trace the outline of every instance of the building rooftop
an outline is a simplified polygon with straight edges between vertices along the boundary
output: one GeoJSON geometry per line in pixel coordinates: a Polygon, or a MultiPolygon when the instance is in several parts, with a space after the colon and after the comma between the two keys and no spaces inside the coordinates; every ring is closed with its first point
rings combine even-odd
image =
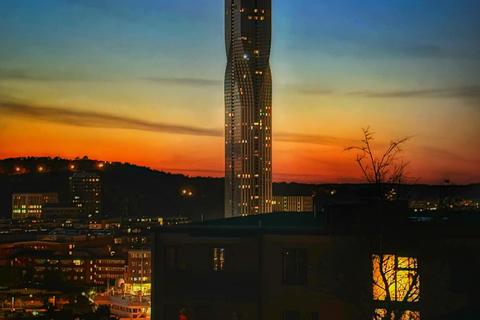
{"type": "Polygon", "coordinates": [[[258,234],[284,234],[347,235],[370,236],[381,234],[392,237],[412,234],[418,236],[440,237],[445,236],[456,238],[461,237],[478,238],[480,226],[480,212],[462,212],[454,211],[429,213],[429,219],[425,219],[408,211],[406,202],[396,201],[388,201],[386,202],[358,202],[342,204],[333,204],[325,207],[325,212],[315,214],[308,212],[281,212],[202,221],[181,225],[166,226],[153,228],[157,233],[188,233],[192,236],[199,237],[206,237],[250,236],[258,234]]]}
{"type": "Polygon", "coordinates": [[[315,214],[311,212],[274,212],[274,213],[251,215],[239,217],[216,219],[190,223],[189,225],[222,226],[250,226],[273,227],[323,227],[325,223],[324,214],[315,214]]]}
{"type": "Polygon", "coordinates": [[[316,214],[308,212],[278,212],[276,213],[261,214],[239,217],[209,220],[180,225],[167,226],[154,228],[157,232],[164,232],[168,233],[183,232],[194,234],[198,236],[225,236],[261,234],[326,234],[325,223],[325,219],[323,214],[316,214]]]}

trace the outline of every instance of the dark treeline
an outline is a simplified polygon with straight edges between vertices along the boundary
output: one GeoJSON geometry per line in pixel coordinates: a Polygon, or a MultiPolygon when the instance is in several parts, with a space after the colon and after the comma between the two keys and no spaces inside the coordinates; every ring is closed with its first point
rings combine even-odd
{"type": "MultiPolygon", "coordinates": [[[[85,157],[71,160],[67,159],[43,157],[30,157],[26,158],[13,158],[0,160],[0,217],[6,218],[11,217],[11,194],[17,192],[59,192],[60,202],[68,203],[69,199],[69,185],[68,178],[75,172],[95,172],[102,177],[102,211],[105,216],[186,216],[193,220],[199,220],[203,214],[205,219],[219,218],[223,216],[224,200],[224,178],[190,177],[184,175],[168,173],[126,163],[92,160],[85,157]],[[182,193],[187,190],[187,194],[182,193]]],[[[318,211],[324,203],[354,201],[367,197],[371,189],[367,184],[324,184],[320,185],[293,183],[274,183],[274,195],[315,195],[315,201],[318,211]]],[[[434,201],[440,197],[477,198],[480,193],[480,185],[456,186],[451,185],[445,186],[430,186],[426,185],[404,186],[398,189],[400,196],[405,199],[434,201]]]]}

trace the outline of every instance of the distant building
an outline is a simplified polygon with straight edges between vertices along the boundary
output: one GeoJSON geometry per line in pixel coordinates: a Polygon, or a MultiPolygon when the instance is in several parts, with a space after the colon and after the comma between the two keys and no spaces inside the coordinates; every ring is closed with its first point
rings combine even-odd
{"type": "Polygon", "coordinates": [[[89,215],[99,215],[101,212],[101,177],[94,173],[74,173],[69,179],[71,199],[72,203],[77,207],[82,208],[84,214],[89,215]]]}
{"type": "Polygon", "coordinates": [[[125,278],[126,292],[131,293],[135,293],[141,291],[144,293],[150,293],[151,285],[151,250],[150,248],[144,249],[128,250],[128,256],[127,261],[128,263],[125,274],[125,278]]]}
{"type": "Polygon", "coordinates": [[[90,219],[88,229],[93,230],[108,230],[116,228],[118,229],[121,225],[121,218],[111,218],[107,219],[90,219]]]}
{"type": "Polygon", "coordinates": [[[30,274],[32,281],[49,281],[56,280],[60,282],[76,285],[84,285],[93,281],[91,262],[90,258],[80,257],[75,257],[70,255],[60,254],[54,251],[30,249],[19,252],[11,256],[11,266],[20,270],[22,270],[22,274],[30,274]],[[52,273],[55,273],[54,278],[52,278],[52,273]]]}
{"type": "Polygon", "coordinates": [[[313,196],[274,196],[272,202],[273,212],[313,212],[313,196]]]}
{"type": "Polygon", "coordinates": [[[58,193],[13,193],[12,196],[12,219],[24,219],[30,217],[40,218],[42,214],[42,208],[44,204],[51,203],[58,203],[58,193]]]}
{"type": "Polygon", "coordinates": [[[80,218],[84,216],[82,208],[62,203],[47,203],[42,208],[42,218],[80,218]]]}
{"type": "Polygon", "coordinates": [[[162,220],[163,225],[174,225],[183,224],[187,224],[191,222],[187,217],[182,217],[179,216],[175,217],[167,217],[163,218],[163,222],[162,220]]]}
{"type": "Polygon", "coordinates": [[[116,279],[123,278],[125,273],[125,259],[121,257],[113,256],[107,256],[105,257],[99,257],[94,260],[93,269],[94,270],[93,275],[94,282],[97,284],[106,285],[109,280],[112,284],[116,279]]]}
{"type": "Polygon", "coordinates": [[[272,15],[271,0],[234,0],[225,2],[225,38],[227,62],[224,85],[225,117],[225,218],[272,212],[272,78],[269,61],[270,55],[272,27],[272,15]]]}

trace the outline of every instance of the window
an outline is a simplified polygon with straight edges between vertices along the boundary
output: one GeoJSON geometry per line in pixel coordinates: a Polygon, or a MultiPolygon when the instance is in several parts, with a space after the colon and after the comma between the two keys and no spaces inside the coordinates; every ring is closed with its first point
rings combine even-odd
{"type": "Polygon", "coordinates": [[[284,311],[283,314],[283,320],[300,320],[300,312],[298,311],[284,311]]]}
{"type": "Polygon", "coordinates": [[[177,249],[174,247],[167,247],[166,250],[165,257],[166,267],[170,269],[176,269],[177,267],[177,249]]]}
{"type": "Polygon", "coordinates": [[[307,283],[307,249],[283,249],[283,283],[286,284],[302,285],[307,283]]]}
{"type": "MultiPolygon", "coordinates": [[[[401,320],[420,320],[420,313],[417,311],[412,311],[406,310],[408,311],[404,311],[400,319],[401,320]]],[[[391,317],[387,317],[388,310],[384,309],[376,309],[375,311],[374,318],[372,319],[377,320],[390,319],[394,319],[393,310],[391,317]]]]}
{"type": "MultiPolygon", "coordinates": [[[[165,256],[165,264],[168,269],[186,270],[187,266],[185,252],[185,250],[179,247],[166,247],[165,256]]],[[[140,264],[137,265],[140,266],[140,264]]]]}
{"type": "Polygon", "coordinates": [[[225,267],[225,248],[221,247],[215,247],[217,248],[213,248],[213,270],[216,271],[223,271],[225,267]]]}
{"type": "MultiPolygon", "coordinates": [[[[420,277],[418,271],[418,262],[416,258],[408,257],[401,257],[394,255],[372,255],[373,273],[373,300],[392,302],[403,302],[415,309],[415,305],[420,299],[420,277]]],[[[420,315],[418,311],[405,310],[401,317],[402,320],[415,320],[420,319],[420,315]]],[[[375,309],[374,320],[388,319],[394,315],[388,315],[387,309],[375,309]]]]}

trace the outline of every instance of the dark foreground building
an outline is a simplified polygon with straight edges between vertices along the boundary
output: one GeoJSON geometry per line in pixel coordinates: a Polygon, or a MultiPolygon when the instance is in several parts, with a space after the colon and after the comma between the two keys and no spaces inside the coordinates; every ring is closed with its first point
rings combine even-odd
{"type": "Polygon", "coordinates": [[[272,78],[269,64],[271,41],[271,0],[225,0],[225,35],[227,62],[224,87],[225,93],[225,217],[231,217],[272,212],[272,78]]]}
{"type": "Polygon", "coordinates": [[[156,320],[177,319],[180,310],[185,309],[189,320],[262,319],[302,320],[333,319],[394,319],[427,319],[474,319],[478,311],[479,292],[480,246],[479,219],[471,216],[420,217],[422,221],[416,221],[407,216],[406,205],[391,202],[328,207],[326,214],[318,215],[310,213],[280,213],[210,221],[202,224],[159,228],[154,234],[152,300],[152,318],[156,320]]]}

